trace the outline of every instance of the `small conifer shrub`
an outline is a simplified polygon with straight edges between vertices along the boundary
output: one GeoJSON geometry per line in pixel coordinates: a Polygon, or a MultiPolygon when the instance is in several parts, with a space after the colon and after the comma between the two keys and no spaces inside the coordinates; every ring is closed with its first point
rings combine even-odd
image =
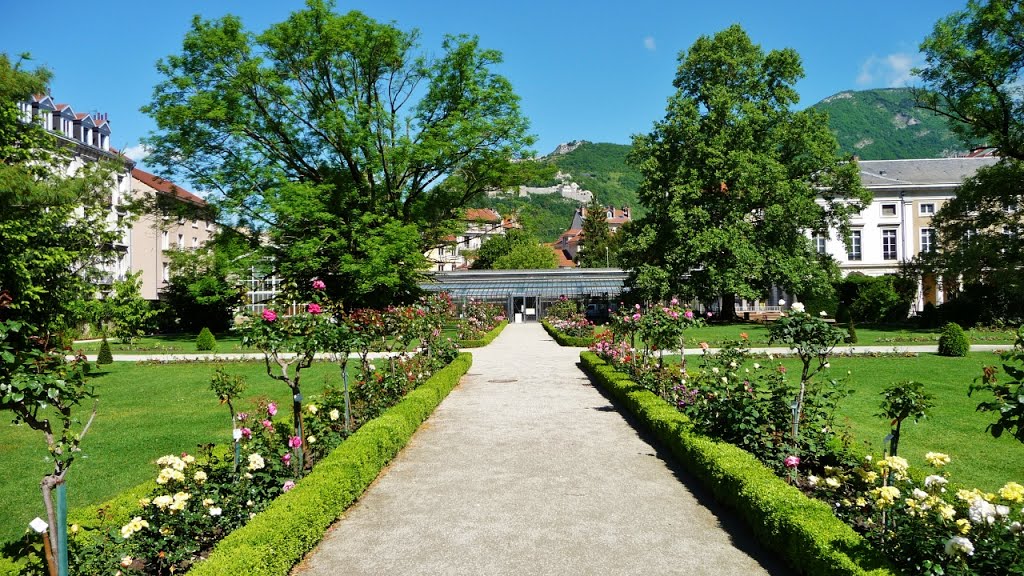
{"type": "Polygon", "coordinates": [[[102,339],[96,363],[98,365],[113,364],[113,359],[111,349],[105,334],[102,339]]]}
{"type": "Polygon", "coordinates": [[[967,336],[963,330],[958,324],[950,322],[945,325],[942,329],[938,344],[938,354],[942,356],[957,357],[961,357],[966,356],[970,348],[970,344],[967,336]]]}
{"type": "Polygon", "coordinates": [[[212,351],[216,349],[216,339],[208,327],[204,327],[196,338],[196,347],[197,351],[212,351]]]}
{"type": "Polygon", "coordinates": [[[847,331],[847,335],[844,339],[845,343],[851,344],[855,344],[858,342],[858,338],[854,323],[852,319],[848,322],[847,331]]]}

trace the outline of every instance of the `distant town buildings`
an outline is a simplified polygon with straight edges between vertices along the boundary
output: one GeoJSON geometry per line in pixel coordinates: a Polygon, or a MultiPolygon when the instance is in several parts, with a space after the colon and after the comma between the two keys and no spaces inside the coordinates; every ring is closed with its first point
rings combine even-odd
{"type": "Polygon", "coordinates": [[[468,269],[472,262],[467,256],[471,256],[471,252],[478,250],[485,241],[497,235],[504,235],[506,230],[513,228],[521,228],[520,224],[513,218],[503,218],[499,213],[492,209],[471,208],[466,210],[462,220],[464,230],[461,234],[449,236],[444,239],[443,243],[426,252],[425,255],[431,263],[431,269],[438,271],[451,271],[468,269]]]}
{"type": "MultiPolygon", "coordinates": [[[[577,254],[581,249],[580,242],[582,238],[583,222],[587,214],[587,206],[580,206],[575,212],[569,227],[552,246],[555,250],[560,262],[560,267],[567,266],[569,262],[574,267],[577,254]]],[[[605,217],[611,233],[615,234],[623,224],[632,220],[632,212],[630,208],[625,206],[618,208],[611,206],[604,207],[605,217]]]]}

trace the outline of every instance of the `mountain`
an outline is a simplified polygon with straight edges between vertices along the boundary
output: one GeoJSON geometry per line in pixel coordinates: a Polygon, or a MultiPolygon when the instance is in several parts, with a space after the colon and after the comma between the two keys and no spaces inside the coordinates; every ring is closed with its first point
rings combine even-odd
{"type": "Polygon", "coordinates": [[[844,153],[856,155],[866,160],[922,158],[937,158],[967,152],[970,147],[966,146],[950,131],[944,118],[923,109],[915,108],[912,91],[907,88],[843,91],[814,104],[811,108],[828,112],[830,127],[835,134],[844,153]]]}

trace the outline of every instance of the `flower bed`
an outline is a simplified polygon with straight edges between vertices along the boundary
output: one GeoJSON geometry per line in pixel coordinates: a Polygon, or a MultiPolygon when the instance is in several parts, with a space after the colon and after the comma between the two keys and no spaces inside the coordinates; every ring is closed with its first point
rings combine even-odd
{"type": "Polygon", "coordinates": [[[495,327],[478,339],[459,340],[458,343],[459,348],[476,348],[485,346],[491,343],[503,330],[508,324],[508,320],[501,320],[495,327]]]}
{"type": "Polygon", "coordinates": [[[573,347],[589,347],[594,343],[593,332],[593,324],[588,324],[591,336],[572,336],[560,330],[546,320],[542,320],[542,325],[545,329],[559,345],[573,347]]]}
{"type": "Polygon", "coordinates": [[[835,517],[827,504],[809,498],[775,474],[744,450],[694,433],[687,418],[666,401],[630,380],[592,352],[582,352],[581,359],[584,369],[593,376],[596,382],[616,398],[652,433],[676,455],[689,472],[699,479],[723,504],[737,513],[766,547],[779,552],[794,569],[803,574],[856,575],[884,576],[896,574],[870,545],[851,528],[835,517]]]}
{"type": "MultiPolygon", "coordinates": [[[[325,530],[364,489],[408,440],[417,427],[445,397],[469,368],[472,361],[470,354],[460,354],[452,363],[439,371],[376,419],[369,421],[320,461],[301,481],[280,486],[285,493],[263,505],[247,524],[232,532],[212,550],[209,560],[195,565],[189,572],[199,574],[287,574],[291,567],[320,540],[325,530]],[[262,557],[255,549],[264,550],[262,557]]],[[[129,555],[90,556],[83,544],[118,533],[126,543],[138,532],[158,529],[143,509],[155,507],[154,489],[165,487],[181,488],[172,479],[164,483],[146,482],[101,505],[76,511],[71,516],[73,553],[79,554],[77,566],[79,573],[110,572],[97,566],[104,562],[118,564],[123,573],[130,574],[140,568],[129,555]]],[[[225,521],[229,511],[209,503],[200,507],[188,502],[193,499],[169,496],[171,502],[158,513],[166,518],[171,517],[171,507],[180,502],[176,518],[225,521]],[[199,510],[190,515],[185,508],[199,510]]],[[[34,573],[43,573],[42,563],[0,557],[0,575],[34,573]]],[[[196,464],[191,458],[164,457],[165,470],[188,472],[193,484],[196,464]]],[[[217,450],[213,456],[230,458],[230,449],[217,450]]],[[[249,473],[270,469],[268,460],[260,457],[264,464],[249,473]]],[[[254,463],[247,457],[242,465],[248,469],[254,463]]],[[[214,478],[204,478],[204,485],[213,484],[214,478]]]]}

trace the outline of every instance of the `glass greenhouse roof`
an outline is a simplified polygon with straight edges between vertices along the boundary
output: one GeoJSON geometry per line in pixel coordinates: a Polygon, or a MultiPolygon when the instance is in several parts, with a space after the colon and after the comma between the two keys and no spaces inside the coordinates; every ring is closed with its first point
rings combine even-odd
{"type": "Polygon", "coordinates": [[[446,291],[455,299],[473,298],[490,300],[518,296],[557,297],[563,295],[570,297],[607,294],[614,297],[622,292],[627,273],[618,269],[558,269],[554,270],[479,271],[438,272],[431,276],[432,281],[420,286],[427,291],[446,291]]]}

